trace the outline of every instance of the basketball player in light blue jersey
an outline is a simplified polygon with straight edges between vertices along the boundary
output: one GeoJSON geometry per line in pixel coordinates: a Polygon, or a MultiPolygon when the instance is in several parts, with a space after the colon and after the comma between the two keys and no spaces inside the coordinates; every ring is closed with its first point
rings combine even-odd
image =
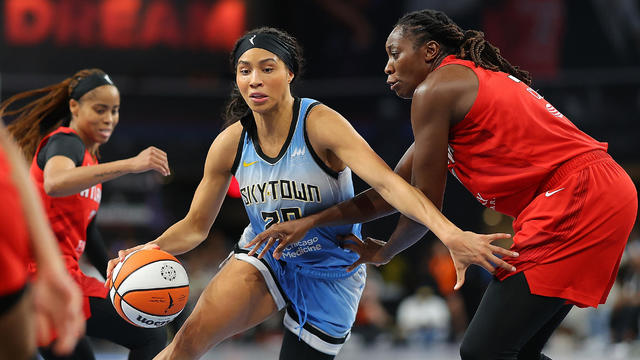
{"type": "Polygon", "coordinates": [[[343,269],[358,259],[356,254],[339,246],[336,235],[359,234],[360,225],[330,226],[312,229],[299,241],[288,246],[277,261],[269,249],[276,239],[270,239],[260,250],[261,259],[248,254],[251,249],[244,246],[257,234],[275,223],[294,219],[320,211],[353,196],[351,170],[368,183],[390,204],[409,217],[427,226],[439,237],[465,244],[491,241],[508,235],[480,235],[462,231],[446,219],[427,198],[388,167],[340,114],[315,100],[293,97],[290,84],[300,72],[302,59],[299,46],[293,37],[277,29],[261,28],[249,32],[236,43],[231,57],[236,84],[227,111],[227,126],[215,139],[208,153],[203,176],[186,217],[172,226],[153,242],[119,252],[119,258],[109,261],[108,276],[117,262],[132,251],[145,247],[158,247],[173,254],[181,254],[194,248],[206,238],[224,200],[232,175],[236,174],[250,222],[233,253],[202,293],[193,311],[171,343],[156,359],[195,359],[226,338],[255,326],[286,307],[285,333],[279,359],[333,359],[349,336],[365,281],[365,268],[360,266],[348,272],[343,269]]]}

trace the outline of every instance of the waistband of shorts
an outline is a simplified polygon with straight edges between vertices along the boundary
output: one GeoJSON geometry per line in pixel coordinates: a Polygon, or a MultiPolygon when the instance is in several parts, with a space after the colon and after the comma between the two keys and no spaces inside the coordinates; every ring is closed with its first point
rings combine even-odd
{"type": "Polygon", "coordinates": [[[566,161],[560,165],[554,170],[551,173],[541,184],[537,192],[537,194],[553,189],[556,185],[570,174],[583,169],[594,164],[609,160],[612,160],[611,156],[603,150],[597,149],[579,155],[566,161]]]}
{"type": "Polygon", "coordinates": [[[321,269],[298,265],[298,271],[301,275],[312,278],[321,279],[339,279],[346,278],[351,276],[359,270],[360,266],[353,270],[349,272],[346,271],[346,267],[344,268],[328,269],[321,269]]]}
{"type": "MultiPolygon", "coordinates": [[[[288,268],[293,270],[306,277],[320,279],[340,279],[349,277],[356,273],[360,267],[360,266],[349,272],[345,270],[348,265],[345,264],[344,267],[336,266],[330,268],[326,267],[315,267],[311,265],[274,259],[271,250],[264,257],[270,257],[275,261],[279,261],[288,268]]],[[[241,247],[236,243],[233,249],[233,253],[248,253],[249,250],[241,247]]],[[[257,253],[252,256],[257,258],[257,253]]]]}

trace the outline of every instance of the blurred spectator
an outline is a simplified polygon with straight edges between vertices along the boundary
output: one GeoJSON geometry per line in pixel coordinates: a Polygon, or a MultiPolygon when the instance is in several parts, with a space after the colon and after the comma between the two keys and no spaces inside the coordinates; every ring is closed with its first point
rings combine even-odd
{"type": "Polygon", "coordinates": [[[432,256],[428,262],[429,270],[437,285],[439,292],[445,300],[449,311],[451,320],[450,333],[447,338],[451,341],[456,341],[461,339],[468,324],[468,320],[464,304],[464,300],[459,292],[455,292],[453,288],[456,282],[456,274],[454,265],[448,250],[442,242],[435,240],[432,244],[432,256]]]}
{"type": "Polygon", "coordinates": [[[384,285],[382,277],[378,269],[372,266],[367,266],[367,282],[360,301],[353,328],[353,332],[362,335],[365,344],[370,344],[375,343],[379,335],[387,330],[393,321],[392,318],[382,304],[380,296],[382,288],[384,285]]]}
{"type": "Polygon", "coordinates": [[[618,287],[617,295],[614,299],[610,323],[612,339],[613,342],[627,342],[638,340],[640,315],[640,240],[637,226],[628,244],[620,268],[618,275],[618,280],[615,286],[618,287]]]}
{"type": "Polygon", "coordinates": [[[418,288],[414,294],[407,297],[400,302],[397,313],[397,323],[401,336],[406,339],[410,343],[416,343],[429,344],[433,342],[446,341],[450,328],[450,314],[445,300],[436,294],[433,288],[429,286],[423,286],[418,288]]]}

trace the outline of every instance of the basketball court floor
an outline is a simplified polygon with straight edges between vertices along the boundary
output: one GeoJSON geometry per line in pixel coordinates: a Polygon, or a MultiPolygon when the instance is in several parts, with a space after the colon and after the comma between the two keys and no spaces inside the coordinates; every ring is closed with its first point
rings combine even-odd
{"type": "MultiPolygon", "coordinates": [[[[393,346],[385,341],[366,346],[357,336],[353,336],[335,360],[392,360],[396,359],[409,360],[450,360],[459,359],[457,344],[410,345],[401,347],[393,346]]],[[[597,340],[589,340],[580,345],[576,345],[571,339],[554,335],[547,347],[545,354],[549,356],[554,360],[627,360],[640,359],[640,344],[609,345],[597,340]]],[[[228,341],[220,345],[203,356],[202,360],[278,360],[280,339],[274,337],[273,340],[259,345],[240,341],[228,341]]],[[[127,353],[126,349],[104,342],[94,342],[97,360],[123,360],[127,358],[127,353]]]]}

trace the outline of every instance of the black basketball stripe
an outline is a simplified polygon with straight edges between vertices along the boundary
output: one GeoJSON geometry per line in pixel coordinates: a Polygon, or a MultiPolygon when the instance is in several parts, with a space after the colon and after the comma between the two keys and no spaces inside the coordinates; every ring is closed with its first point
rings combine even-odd
{"type": "Polygon", "coordinates": [[[189,288],[189,284],[185,285],[179,286],[166,287],[160,288],[150,288],[140,289],[130,290],[121,295],[120,296],[124,298],[124,296],[130,293],[137,292],[141,292],[159,290],[176,289],[185,288],[185,287],[189,288]]]}
{"type": "MultiPolygon", "coordinates": [[[[157,317],[155,318],[177,316],[179,313],[174,314],[170,315],[156,315],[148,313],[142,310],[137,308],[128,302],[121,298],[121,303],[123,302],[130,306],[130,307],[144,315],[151,317],[157,317]]],[[[121,304],[122,311],[124,315],[127,315],[124,309],[121,304]]],[[[135,323],[135,321],[131,319],[129,319],[130,321],[135,323]]],[[[165,320],[161,320],[159,321],[163,321],[165,320]]]]}

